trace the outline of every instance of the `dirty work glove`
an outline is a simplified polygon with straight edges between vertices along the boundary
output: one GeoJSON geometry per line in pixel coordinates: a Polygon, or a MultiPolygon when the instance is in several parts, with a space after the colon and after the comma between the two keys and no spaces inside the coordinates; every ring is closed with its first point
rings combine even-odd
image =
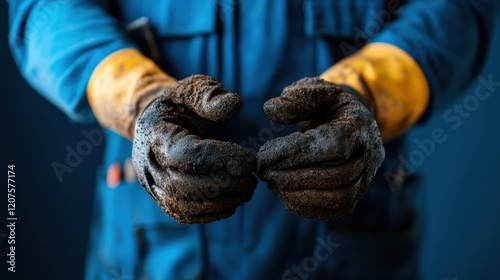
{"type": "Polygon", "coordinates": [[[133,145],[132,159],[142,185],[163,210],[167,214],[182,223],[205,223],[229,217],[234,213],[236,208],[251,198],[257,181],[252,174],[255,167],[255,158],[248,150],[235,144],[203,138],[217,122],[223,122],[234,116],[242,108],[242,101],[236,94],[226,91],[218,81],[210,77],[197,75],[182,80],[166,88],[163,94],[149,106],[139,118],[135,127],[135,134],[133,145]]]}
{"type": "Polygon", "coordinates": [[[262,146],[257,155],[259,178],[268,182],[268,186],[276,196],[283,200],[285,206],[291,211],[307,218],[326,220],[338,219],[351,212],[360,198],[366,193],[375,174],[385,156],[382,140],[374,117],[368,108],[372,104],[364,104],[357,95],[332,83],[316,78],[305,78],[285,88],[281,96],[267,101],[264,105],[264,111],[271,121],[282,124],[291,124],[300,122],[299,126],[301,131],[269,141],[262,146]]]}
{"type": "Polygon", "coordinates": [[[159,68],[156,64],[137,50],[132,48],[118,50],[110,54],[101,61],[94,70],[88,82],[87,91],[88,101],[96,118],[102,126],[110,129],[134,141],[133,150],[133,161],[141,183],[144,188],[167,214],[182,223],[206,223],[231,216],[237,207],[251,198],[257,181],[251,173],[254,169],[255,160],[250,152],[234,144],[206,139],[206,136],[217,123],[229,119],[239,111],[243,103],[237,95],[228,92],[215,79],[204,76],[193,76],[178,82],[159,68]]]}

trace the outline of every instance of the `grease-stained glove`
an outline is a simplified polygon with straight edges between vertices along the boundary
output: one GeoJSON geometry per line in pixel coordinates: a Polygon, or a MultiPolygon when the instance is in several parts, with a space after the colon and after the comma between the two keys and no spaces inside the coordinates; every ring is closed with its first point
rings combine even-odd
{"type": "Polygon", "coordinates": [[[166,88],[163,94],[149,106],[139,118],[135,127],[132,158],[142,185],[163,210],[167,214],[182,223],[205,223],[229,217],[234,213],[236,208],[251,198],[257,182],[252,173],[255,168],[255,158],[247,149],[231,143],[202,138],[218,122],[222,122],[231,118],[241,109],[242,101],[236,94],[226,91],[216,79],[205,76],[197,75],[180,81],[166,88]]]}
{"type": "Polygon", "coordinates": [[[291,124],[300,122],[299,126],[301,131],[269,141],[262,146],[257,155],[258,177],[268,182],[268,186],[290,211],[307,218],[326,220],[338,219],[351,212],[360,198],[366,193],[375,174],[383,161],[385,155],[383,144],[377,124],[369,108],[373,107],[370,100],[362,97],[354,92],[318,78],[305,78],[285,88],[281,96],[268,100],[264,106],[264,111],[271,121],[282,124],[291,124]]]}
{"type": "Polygon", "coordinates": [[[198,75],[178,81],[161,70],[155,63],[135,49],[122,49],[108,55],[94,70],[87,87],[88,102],[100,124],[134,141],[132,159],[143,187],[163,210],[167,214],[182,223],[206,223],[231,216],[237,207],[251,198],[257,181],[252,174],[255,168],[255,158],[250,152],[242,147],[225,142],[207,139],[206,135],[213,129],[216,123],[225,121],[233,116],[241,109],[242,101],[236,94],[226,91],[218,81],[210,77],[198,75]]]}

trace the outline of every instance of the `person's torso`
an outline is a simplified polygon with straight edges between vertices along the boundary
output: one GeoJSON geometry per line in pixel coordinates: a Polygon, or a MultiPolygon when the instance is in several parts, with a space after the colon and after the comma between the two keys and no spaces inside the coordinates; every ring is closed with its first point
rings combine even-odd
{"type": "MultiPolygon", "coordinates": [[[[120,0],[113,11],[124,25],[142,17],[148,17],[160,54],[159,65],[177,80],[195,74],[204,74],[216,77],[227,88],[241,95],[244,100],[244,106],[240,114],[221,128],[220,138],[240,144],[254,151],[268,140],[295,131],[295,126],[285,127],[273,124],[265,117],[262,107],[265,101],[280,94],[284,87],[303,77],[317,76],[340,59],[363,46],[368,38],[377,34],[395,15],[387,11],[395,11],[394,1],[376,0],[337,1],[333,0],[243,0],[227,1],[191,0],[158,0],[145,1],[120,0]]],[[[395,171],[398,164],[396,157],[401,152],[403,143],[401,138],[389,145],[386,161],[369,192],[360,202],[354,213],[340,222],[328,223],[304,219],[287,211],[279,200],[260,182],[252,200],[238,209],[234,216],[228,219],[202,226],[181,225],[165,215],[138,183],[123,182],[113,190],[105,185],[105,171],[101,172],[98,195],[99,203],[98,219],[102,227],[103,235],[99,247],[110,267],[120,267],[122,262],[143,262],[163,269],[143,268],[158,273],[153,278],[194,278],[203,273],[208,273],[214,279],[251,279],[265,275],[279,276],[294,264],[311,255],[318,245],[317,237],[326,238],[332,228],[339,230],[376,232],[398,230],[411,215],[406,208],[407,193],[392,192],[383,176],[384,171],[395,171]],[[134,250],[147,253],[134,258],[125,255],[130,249],[127,244],[135,242],[134,250]],[[135,235],[127,236],[129,229],[134,229],[135,235]],[[122,255],[116,259],[111,254],[122,255]]],[[[125,161],[131,154],[131,142],[109,131],[107,137],[104,170],[112,163],[125,161]]],[[[334,268],[333,259],[322,263],[334,268]]],[[[143,51],[150,54],[152,46],[146,46],[143,51]]]]}

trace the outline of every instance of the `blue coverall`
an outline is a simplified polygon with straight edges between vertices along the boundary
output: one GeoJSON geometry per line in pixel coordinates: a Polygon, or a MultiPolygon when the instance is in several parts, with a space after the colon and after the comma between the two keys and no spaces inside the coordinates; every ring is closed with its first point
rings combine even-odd
{"type": "MultiPolygon", "coordinates": [[[[96,121],[86,98],[86,85],[93,70],[106,56],[117,50],[139,46],[124,31],[124,25],[140,17],[148,17],[156,35],[160,53],[159,65],[177,80],[193,74],[204,74],[216,77],[227,88],[242,95],[245,103],[242,112],[229,123],[222,138],[256,149],[270,138],[286,134],[294,129],[270,124],[261,108],[265,101],[280,94],[284,87],[303,77],[317,76],[340,59],[369,42],[386,42],[399,47],[411,55],[423,69],[431,89],[432,103],[427,115],[447,104],[479,74],[486,57],[494,24],[500,5],[497,0],[416,0],[412,1],[382,0],[157,0],[142,1],[128,0],[105,1],[79,0],[8,0],[10,7],[10,42],[15,59],[23,75],[35,89],[77,122],[96,121]]],[[[251,201],[239,208],[231,218],[204,225],[182,225],[166,216],[137,182],[123,182],[114,190],[106,185],[104,172],[110,164],[130,158],[132,142],[107,130],[104,162],[98,177],[95,206],[87,266],[87,279],[115,279],[117,271],[125,279],[201,279],[412,279],[418,276],[418,227],[415,180],[409,176],[401,187],[392,190],[383,175],[401,168],[397,156],[404,155],[407,147],[404,135],[386,144],[386,159],[370,189],[352,214],[340,221],[326,222],[305,219],[287,211],[281,202],[260,182],[251,201]]]]}

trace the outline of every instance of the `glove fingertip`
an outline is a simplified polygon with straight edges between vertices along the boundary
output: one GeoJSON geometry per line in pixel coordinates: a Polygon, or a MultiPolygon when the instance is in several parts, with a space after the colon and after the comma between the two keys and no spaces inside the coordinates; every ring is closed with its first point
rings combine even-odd
{"type": "Polygon", "coordinates": [[[325,81],[319,78],[315,77],[313,78],[304,78],[284,88],[281,96],[268,100],[264,105],[264,110],[269,119],[276,123],[285,124],[290,124],[308,120],[313,118],[329,106],[335,94],[339,89],[336,85],[325,81]]]}
{"type": "Polygon", "coordinates": [[[256,170],[259,177],[263,178],[264,173],[269,169],[277,165],[280,160],[278,155],[281,154],[278,148],[278,147],[282,147],[276,140],[272,140],[267,142],[263,145],[261,147],[257,153],[256,158],[256,170]]]}
{"type": "Polygon", "coordinates": [[[263,108],[266,115],[272,122],[285,125],[292,124],[296,122],[295,120],[297,116],[293,111],[294,111],[292,106],[290,106],[289,102],[284,100],[281,96],[276,98],[273,98],[264,103],[263,108]]]}
{"type": "Polygon", "coordinates": [[[169,88],[169,93],[166,95],[168,99],[173,100],[175,104],[186,106],[192,111],[201,117],[216,122],[221,122],[229,119],[239,112],[242,107],[243,103],[242,99],[236,94],[226,90],[220,82],[213,77],[202,75],[193,75],[182,80],[173,86],[169,88]]]}
{"type": "Polygon", "coordinates": [[[204,108],[208,118],[213,121],[220,122],[226,121],[230,119],[236,115],[241,109],[243,105],[243,101],[240,96],[234,93],[226,91],[226,92],[212,96],[207,100],[207,104],[204,108]]]}

